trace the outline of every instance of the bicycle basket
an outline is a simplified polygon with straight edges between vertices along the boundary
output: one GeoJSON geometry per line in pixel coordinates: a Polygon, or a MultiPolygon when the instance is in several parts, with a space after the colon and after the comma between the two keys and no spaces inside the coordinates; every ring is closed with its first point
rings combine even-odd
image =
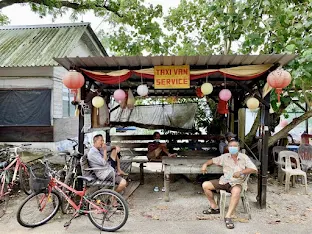
{"type": "Polygon", "coordinates": [[[51,179],[48,173],[47,169],[44,164],[43,166],[42,164],[40,165],[35,165],[30,167],[30,178],[29,182],[31,190],[36,193],[46,189],[51,179]]]}

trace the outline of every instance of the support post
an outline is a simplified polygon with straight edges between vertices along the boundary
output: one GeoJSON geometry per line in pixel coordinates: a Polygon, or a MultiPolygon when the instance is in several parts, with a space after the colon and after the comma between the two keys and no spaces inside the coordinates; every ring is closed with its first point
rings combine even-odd
{"type": "MultiPolygon", "coordinates": [[[[78,152],[81,152],[79,153],[84,154],[84,121],[84,117],[81,109],[82,109],[81,105],[78,106],[79,114],[79,120],[78,137],[78,152]]],[[[81,100],[85,100],[86,94],[86,90],[85,85],[87,84],[84,84],[81,88],[80,90],[81,94],[81,100]]]]}
{"type": "MultiPolygon", "coordinates": [[[[261,111],[261,139],[262,137],[261,146],[260,157],[261,161],[261,165],[258,177],[258,193],[257,200],[259,205],[261,209],[266,208],[266,203],[267,183],[268,161],[268,140],[270,135],[269,128],[269,107],[265,105],[263,105],[261,111]]],[[[268,95],[264,98],[266,103],[270,103],[270,95],[268,95]]]]}

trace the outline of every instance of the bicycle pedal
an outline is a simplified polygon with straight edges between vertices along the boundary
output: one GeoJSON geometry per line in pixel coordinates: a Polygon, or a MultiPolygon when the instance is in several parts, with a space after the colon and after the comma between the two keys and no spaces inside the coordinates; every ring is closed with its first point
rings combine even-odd
{"type": "Polygon", "coordinates": [[[69,221],[64,224],[64,228],[66,228],[70,226],[71,222],[72,221],[69,221]]]}

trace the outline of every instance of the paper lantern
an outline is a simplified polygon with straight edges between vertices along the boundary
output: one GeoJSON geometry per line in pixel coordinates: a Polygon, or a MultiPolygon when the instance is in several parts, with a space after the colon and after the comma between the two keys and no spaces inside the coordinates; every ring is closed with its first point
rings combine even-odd
{"type": "Polygon", "coordinates": [[[113,95],[114,99],[118,102],[120,102],[126,98],[126,93],[121,89],[117,89],[114,93],[113,95]]]}
{"type": "Polygon", "coordinates": [[[229,112],[228,108],[228,104],[227,101],[219,100],[217,107],[217,112],[220,114],[228,114],[229,112]]]}
{"type": "Polygon", "coordinates": [[[280,122],[280,126],[283,128],[287,126],[288,125],[288,121],[287,120],[283,120],[280,122]]]}
{"type": "Polygon", "coordinates": [[[246,103],[247,107],[251,110],[256,110],[259,106],[259,100],[253,97],[252,97],[248,99],[246,103]]]}
{"type": "Polygon", "coordinates": [[[138,95],[143,97],[148,95],[148,89],[147,85],[142,85],[144,84],[140,85],[137,87],[137,91],[138,95]]]}
{"type": "Polygon", "coordinates": [[[278,69],[276,70],[275,70],[268,75],[267,80],[268,83],[271,87],[276,89],[275,92],[277,93],[278,97],[278,102],[280,102],[280,94],[282,93],[282,89],[286,87],[290,84],[292,78],[291,77],[290,73],[282,69],[278,69]]]}
{"type": "Polygon", "coordinates": [[[202,92],[200,87],[198,87],[197,89],[196,87],[195,93],[196,91],[196,96],[200,98],[203,98],[205,96],[202,92]]]}
{"type": "Polygon", "coordinates": [[[92,105],[97,108],[99,108],[103,106],[105,102],[103,98],[99,96],[94,96],[96,97],[93,97],[92,101],[92,105]]]}
{"type": "Polygon", "coordinates": [[[131,110],[134,109],[135,99],[131,90],[131,89],[128,90],[127,101],[127,108],[131,110]]]}
{"type": "Polygon", "coordinates": [[[202,84],[201,88],[201,92],[205,95],[208,95],[212,93],[213,89],[213,87],[211,83],[206,83],[202,84]]]}
{"type": "Polygon", "coordinates": [[[69,72],[64,76],[63,81],[62,79],[64,85],[69,89],[70,89],[73,94],[74,92],[74,101],[76,101],[76,97],[79,89],[84,85],[85,81],[83,75],[75,70],[69,70],[69,72]]]}
{"type": "Polygon", "coordinates": [[[69,89],[74,90],[81,88],[84,85],[85,81],[83,75],[75,70],[71,70],[64,76],[63,80],[63,84],[69,89]]]}
{"type": "Polygon", "coordinates": [[[227,101],[231,99],[232,95],[230,90],[226,89],[222,89],[219,94],[219,98],[224,101],[227,101]]]}

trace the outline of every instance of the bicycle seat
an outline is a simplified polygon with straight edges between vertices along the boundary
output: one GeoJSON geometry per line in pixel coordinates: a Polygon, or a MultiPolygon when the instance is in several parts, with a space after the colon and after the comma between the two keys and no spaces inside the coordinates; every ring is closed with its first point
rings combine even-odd
{"type": "Polygon", "coordinates": [[[81,179],[86,181],[87,182],[93,182],[91,181],[95,180],[95,178],[91,176],[77,176],[77,179],[81,179]]]}
{"type": "Polygon", "coordinates": [[[0,162],[0,168],[5,168],[7,166],[7,162],[6,161],[4,162],[0,162]]]}
{"type": "Polygon", "coordinates": [[[66,151],[62,151],[58,153],[60,157],[61,156],[65,156],[70,155],[70,152],[66,151]]]}

